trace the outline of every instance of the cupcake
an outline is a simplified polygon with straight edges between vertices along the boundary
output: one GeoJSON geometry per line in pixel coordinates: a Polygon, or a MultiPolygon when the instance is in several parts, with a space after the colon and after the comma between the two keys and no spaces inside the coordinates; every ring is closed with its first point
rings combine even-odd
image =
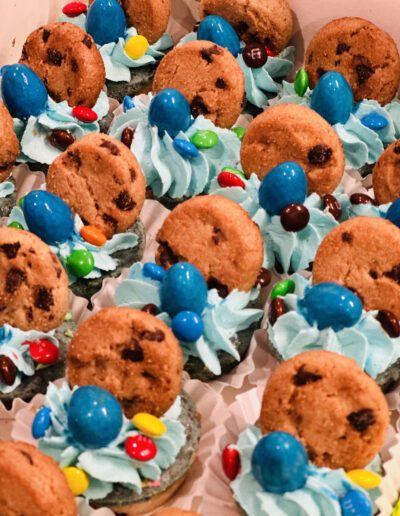
{"type": "Polygon", "coordinates": [[[194,460],[200,437],[200,426],[193,401],[181,390],[182,376],[182,355],[175,337],[165,324],[151,315],[139,311],[120,308],[112,308],[101,311],[81,325],[72,342],[68,356],[67,381],[58,389],[53,383],[49,386],[43,407],[37,413],[32,425],[32,433],[38,440],[38,446],[41,451],[53,457],[71,480],[74,494],[85,497],[93,507],[107,507],[116,513],[137,514],[151,512],[168,500],[184,481],[194,460]]]}
{"type": "Polygon", "coordinates": [[[19,153],[19,143],[13,129],[13,120],[7,109],[1,101],[0,103],[0,218],[8,216],[9,212],[16,201],[15,185],[11,175],[14,166],[19,153]]]}
{"type": "Polygon", "coordinates": [[[102,91],[104,85],[105,75],[103,62],[91,36],[78,27],[68,23],[53,23],[40,28],[28,36],[23,48],[20,63],[3,67],[1,71],[1,95],[3,100],[14,119],[14,130],[20,141],[21,150],[17,161],[29,163],[31,167],[46,171],[49,165],[66,148],[84,135],[100,131],[100,120],[104,122],[109,110],[108,96],[102,91]]]}
{"type": "Polygon", "coordinates": [[[250,426],[240,434],[237,444],[227,446],[222,455],[223,467],[229,479],[234,498],[240,509],[245,515],[308,514],[318,515],[343,514],[372,515],[375,509],[374,502],[379,495],[380,474],[380,460],[378,454],[383,445],[386,431],[389,424],[389,410],[385,399],[376,383],[362,372],[354,361],[331,352],[321,351],[309,351],[287,361],[274,370],[265,389],[258,426],[250,426]]]}
{"type": "Polygon", "coordinates": [[[261,236],[257,226],[253,224],[245,211],[230,200],[215,196],[205,196],[192,199],[175,208],[167,218],[157,236],[158,247],[156,254],[156,263],[136,264],[131,268],[128,278],[118,286],[115,296],[115,304],[151,312],[171,327],[180,343],[185,358],[185,369],[194,378],[209,382],[232,370],[246,355],[253,332],[257,327],[263,313],[259,306],[260,281],[266,276],[261,275],[259,280],[263,252],[261,236]]]}
{"type": "Polygon", "coordinates": [[[171,0],[146,0],[139,5],[133,0],[125,0],[121,3],[116,0],[96,0],[91,2],[88,10],[85,4],[78,2],[72,2],[64,6],[60,21],[73,23],[89,33],[93,38],[104,62],[108,94],[122,103],[125,96],[132,96],[146,92],[151,85],[158,62],[173,45],[173,41],[166,31],[171,9],[171,0]]]}
{"type": "Polygon", "coordinates": [[[193,119],[190,113],[190,107],[184,96],[178,90],[166,89],[153,96],[133,98],[134,106],[114,119],[110,129],[110,135],[120,140],[128,146],[137,158],[145,176],[149,195],[170,208],[188,198],[207,192],[211,181],[223,167],[229,166],[236,167],[240,160],[240,139],[233,131],[217,127],[213,122],[201,116],[193,119]]]}
{"type": "Polygon", "coordinates": [[[9,409],[16,397],[28,402],[37,392],[45,392],[49,382],[64,376],[66,350],[73,333],[74,327],[71,316],[67,313],[69,296],[67,277],[58,259],[44,243],[36,236],[23,230],[3,227],[0,231],[0,273],[1,277],[0,312],[0,401],[9,409]]]}

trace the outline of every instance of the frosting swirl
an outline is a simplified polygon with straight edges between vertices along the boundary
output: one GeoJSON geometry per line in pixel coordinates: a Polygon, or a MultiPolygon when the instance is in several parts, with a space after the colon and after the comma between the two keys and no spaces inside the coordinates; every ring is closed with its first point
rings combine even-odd
{"type": "MultiPolygon", "coordinates": [[[[200,358],[210,371],[216,375],[221,375],[221,366],[218,355],[218,351],[224,351],[240,362],[240,356],[231,339],[233,339],[239,331],[249,328],[253,323],[261,319],[263,311],[258,309],[246,308],[250,302],[258,297],[258,288],[249,292],[233,291],[224,300],[219,296],[216,289],[208,290],[207,304],[201,316],[204,324],[204,334],[196,341],[190,343],[179,341],[186,361],[191,356],[200,358]]],[[[115,295],[115,301],[118,306],[124,306],[139,309],[150,303],[155,305],[160,313],[156,316],[164,321],[170,328],[171,320],[168,314],[162,311],[160,294],[161,288],[161,283],[144,276],[142,271],[144,266],[140,263],[135,263],[130,270],[128,278],[118,286],[115,295]]]]}
{"type": "Polygon", "coordinates": [[[157,455],[152,459],[144,463],[131,458],[125,453],[124,443],[127,438],[140,434],[132,422],[124,416],[121,430],[117,438],[106,447],[98,449],[86,449],[79,443],[74,440],[68,426],[68,407],[73,392],[66,382],[58,389],[53,383],[49,384],[44,405],[50,409],[52,425],[46,432],[46,436],[38,440],[39,449],[56,460],[61,467],[76,466],[84,470],[88,475],[90,482],[90,487],[84,492],[83,496],[88,499],[100,499],[105,497],[113,490],[114,484],[122,484],[140,494],[144,486],[143,478],[154,481],[160,480],[162,472],[173,464],[180,450],[186,444],[186,435],[184,427],[178,419],[181,412],[180,396],[176,399],[175,403],[161,419],[166,426],[167,430],[165,434],[160,437],[154,438],[157,446],[157,455]]]}
{"type": "Polygon", "coordinates": [[[9,181],[5,181],[1,183],[0,184],[0,198],[4,198],[9,196],[13,194],[15,191],[15,187],[13,183],[9,181]]]}
{"type": "Polygon", "coordinates": [[[175,199],[197,195],[207,191],[211,180],[226,166],[236,166],[240,161],[240,141],[234,132],[216,127],[211,121],[201,116],[195,119],[189,129],[178,134],[177,138],[189,141],[192,135],[199,130],[211,130],[218,135],[219,142],[215,147],[208,149],[200,149],[197,157],[189,159],[185,158],[174,149],[173,140],[167,132],[160,138],[157,127],[150,125],[148,119],[148,105],[152,98],[151,93],[147,98],[147,102],[143,102],[138,96],[134,98],[135,107],[114,118],[109,134],[119,140],[124,129],[129,127],[135,130],[131,149],[138,160],[145,175],[147,184],[152,190],[156,197],[161,197],[167,194],[175,199]]]}

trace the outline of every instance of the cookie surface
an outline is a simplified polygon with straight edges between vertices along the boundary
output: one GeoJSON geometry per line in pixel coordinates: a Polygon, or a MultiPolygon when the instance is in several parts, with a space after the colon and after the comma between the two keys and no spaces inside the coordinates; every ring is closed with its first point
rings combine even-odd
{"type": "Polygon", "coordinates": [[[215,14],[221,16],[231,23],[242,39],[247,42],[252,42],[257,41],[266,45],[274,52],[279,53],[287,44],[292,34],[293,26],[292,14],[287,0],[270,0],[267,2],[263,0],[235,0],[235,2],[227,0],[200,0],[200,16],[204,17],[211,14],[215,14]]]}
{"type": "Polygon", "coordinates": [[[53,254],[48,246],[34,234],[18,229],[4,227],[0,229],[0,324],[6,323],[23,330],[29,330],[48,331],[57,327],[61,324],[68,309],[69,296],[67,275],[58,258],[53,254]]]}
{"type": "Polygon", "coordinates": [[[195,40],[175,48],[162,59],[158,67],[154,78],[153,87],[154,93],[166,88],[176,88],[186,97],[191,107],[191,112],[194,117],[202,115],[211,120],[219,127],[231,127],[236,121],[245,103],[245,89],[243,72],[233,56],[229,51],[211,42],[195,40]]]}
{"type": "Polygon", "coordinates": [[[212,195],[193,197],[176,207],[165,220],[157,235],[158,248],[156,252],[156,262],[167,269],[176,262],[188,261],[199,268],[206,280],[209,288],[217,288],[227,293],[234,289],[248,291],[256,284],[263,260],[263,241],[259,228],[250,218],[246,211],[233,201],[224,197],[212,195]]]}
{"type": "Polygon", "coordinates": [[[311,41],[306,51],[305,60],[306,69],[309,75],[310,87],[314,88],[320,77],[326,72],[335,70],[343,74],[349,82],[357,102],[363,99],[374,99],[383,104],[388,103],[396,94],[400,81],[400,58],[398,50],[394,41],[390,35],[369,21],[359,18],[341,18],[332,21],[317,32],[311,41]]]}
{"type": "Polygon", "coordinates": [[[53,162],[47,175],[47,189],[64,199],[77,214],[88,224],[96,226],[109,238],[115,233],[122,232],[126,230],[134,224],[138,218],[144,202],[145,194],[145,179],[137,160],[128,148],[119,141],[104,134],[91,134],[85,136],[73,144],[53,162]]]}
{"type": "Polygon", "coordinates": [[[365,310],[388,310],[400,318],[400,229],[387,220],[373,217],[357,217],[340,224],[325,237],[317,251],[313,267],[312,282],[316,284],[323,282],[335,282],[343,285],[356,292],[362,301],[365,310]]]}
{"type": "Polygon", "coordinates": [[[66,477],[57,464],[52,458],[42,453],[34,447],[28,444],[20,442],[0,441],[0,500],[1,514],[5,516],[20,515],[41,516],[53,514],[59,516],[77,516],[77,510],[74,497],[68,486],[66,477]]]}
{"type": "Polygon", "coordinates": [[[389,424],[389,411],[385,397],[375,382],[361,370],[355,361],[332,352],[315,350],[306,352],[284,362],[274,370],[269,380],[264,393],[260,418],[260,426],[263,433],[274,431],[286,431],[301,439],[307,450],[311,461],[318,465],[334,469],[342,467],[347,470],[363,468],[374,458],[383,445],[386,431],[389,424]]]}
{"type": "Polygon", "coordinates": [[[127,417],[131,417],[139,412],[146,412],[159,416],[165,413],[180,393],[183,365],[182,353],[178,342],[172,332],[162,321],[147,313],[127,308],[114,307],[102,310],[83,323],[78,329],[71,343],[67,359],[67,375],[70,385],[98,385],[112,392],[119,400],[127,417]]]}
{"type": "Polygon", "coordinates": [[[20,62],[32,68],[43,80],[50,96],[57,102],[66,101],[72,107],[79,105],[90,107],[94,106],[105,83],[105,70],[102,58],[92,37],[80,28],[70,23],[57,22],[41,27],[30,34],[25,42],[22,52],[20,62]]]}
{"type": "Polygon", "coordinates": [[[396,199],[400,197],[400,139],[387,147],[378,160],[373,170],[372,179],[375,198],[378,204],[384,204],[395,201],[396,199]]]}
{"type": "Polygon", "coordinates": [[[241,146],[241,162],[247,178],[254,172],[262,179],[272,168],[285,161],[295,161],[302,166],[307,176],[309,193],[315,192],[321,195],[333,192],[339,184],[344,172],[345,158],[341,142],[334,130],[322,117],[312,110],[306,107],[294,104],[281,104],[269,108],[255,118],[248,127],[241,146]]]}
{"type": "Polygon", "coordinates": [[[4,104],[0,101],[0,182],[4,181],[9,176],[17,158],[19,153],[19,142],[13,128],[13,120],[10,114],[4,104]]]}
{"type": "Polygon", "coordinates": [[[200,516],[199,514],[191,511],[182,510],[177,508],[171,508],[173,507],[169,508],[166,508],[159,511],[158,511],[152,515],[155,516],[200,516]]]}
{"type": "Polygon", "coordinates": [[[121,4],[126,14],[128,25],[136,28],[139,34],[144,36],[148,39],[149,43],[155,43],[163,34],[166,30],[171,12],[171,0],[122,0],[121,4]]]}

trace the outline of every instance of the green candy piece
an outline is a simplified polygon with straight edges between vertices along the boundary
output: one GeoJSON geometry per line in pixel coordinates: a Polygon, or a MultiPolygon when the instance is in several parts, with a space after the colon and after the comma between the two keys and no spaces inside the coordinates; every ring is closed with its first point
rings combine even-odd
{"type": "Polygon", "coordinates": [[[18,201],[18,205],[22,210],[23,208],[25,198],[25,196],[21,197],[18,201]]]}
{"type": "Polygon", "coordinates": [[[8,223],[8,227],[19,229],[23,229],[23,226],[18,222],[16,221],[14,221],[9,224],[8,223]]]}
{"type": "Polygon", "coordinates": [[[307,71],[303,68],[299,69],[296,75],[294,83],[294,87],[297,94],[301,97],[303,97],[309,85],[309,80],[307,71]]]}
{"type": "Polygon", "coordinates": [[[86,250],[80,249],[72,252],[70,256],[67,259],[67,266],[69,270],[75,277],[80,278],[84,277],[92,271],[94,267],[94,258],[92,253],[86,250]]]}
{"type": "Polygon", "coordinates": [[[278,297],[284,297],[286,294],[293,293],[295,289],[295,282],[292,280],[288,279],[278,282],[273,288],[271,294],[271,299],[273,300],[278,297]]]}
{"type": "Polygon", "coordinates": [[[238,140],[242,140],[245,134],[246,130],[245,128],[241,127],[236,127],[231,130],[236,134],[236,136],[240,139],[238,140]]]}
{"type": "Polygon", "coordinates": [[[202,149],[209,149],[214,147],[218,144],[219,140],[218,136],[215,132],[208,130],[197,130],[193,135],[190,140],[197,148],[202,149]]]}
{"type": "Polygon", "coordinates": [[[244,173],[240,170],[236,168],[232,167],[224,167],[222,170],[222,172],[229,172],[233,174],[237,175],[244,179],[246,179],[246,177],[244,173]]]}

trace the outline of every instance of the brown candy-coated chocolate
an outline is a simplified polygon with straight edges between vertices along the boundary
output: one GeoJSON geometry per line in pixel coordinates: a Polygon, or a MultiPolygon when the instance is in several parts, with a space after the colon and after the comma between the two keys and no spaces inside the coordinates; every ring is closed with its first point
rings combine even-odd
{"type": "Polygon", "coordinates": [[[269,321],[272,325],[276,322],[278,318],[286,313],[286,308],[283,299],[279,297],[278,297],[271,301],[271,303],[269,311],[269,321]]]}
{"type": "Polygon", "coordinates": [[[132,128],[126,127],[123,131],[121,137],[121,142],[125,145],[130,149],[131,145],[133,140],[134,132],[132,128]]]}
{"type": "Polygon", "coordinates": [[[395,338],[400,337],[400,326],[399,321],[395,315],[391,312],[387,310],[380,310],[377,315],[377,319],[380,323],[382,327],[390,337],[395,338]]]}
{"type": "Polygon", "coordinates": [[[326,194],[321,197],[323,204],[324,210],[326,207],[333,217],[337,220],[340,218],[342,211],[340,202],[333,195],[329,194],[326,194]]]}
{"type": "Polygon", "coordinates": [[[7,385],[10,386],[14,384],[16,376],[16,366],[9,357],[5,356],[0,356],[0,380],[7,385]]]}
{"type": "Polygon", "coordinates": [[[291,204],[283,209],[281,213],[281,223],[285,230],[292,232],[296,232],[300,231],[306,227],[309,221],[310,217],[309,211],[304,205],[300,204],[291,204]]]}
{"type": "Polygon", "coordinates": [[[243,59],[247,66],[251,68],[261,68],[266,63],[268,59],[268,55],[265,47],[261,44],[255,42],[253,43],[248,43],[243,50],[243,54],[242,55],[243,59]]]}
{"type": "Polygon", "coordinates": [[[374,204],[374,200],[369,196],[365,194],[361,193],[355,193],[350,196],[350,202],[355,205],[366,204],[374,204]]]}
{"type": "Polygon", "coordinates": [[[75,142],[75,138],[71,132],[67,130],[61,130],[55,129],[47,136],[48,140],[53,146],[62,151],[66,150],[69,146],[75,142]]]}

